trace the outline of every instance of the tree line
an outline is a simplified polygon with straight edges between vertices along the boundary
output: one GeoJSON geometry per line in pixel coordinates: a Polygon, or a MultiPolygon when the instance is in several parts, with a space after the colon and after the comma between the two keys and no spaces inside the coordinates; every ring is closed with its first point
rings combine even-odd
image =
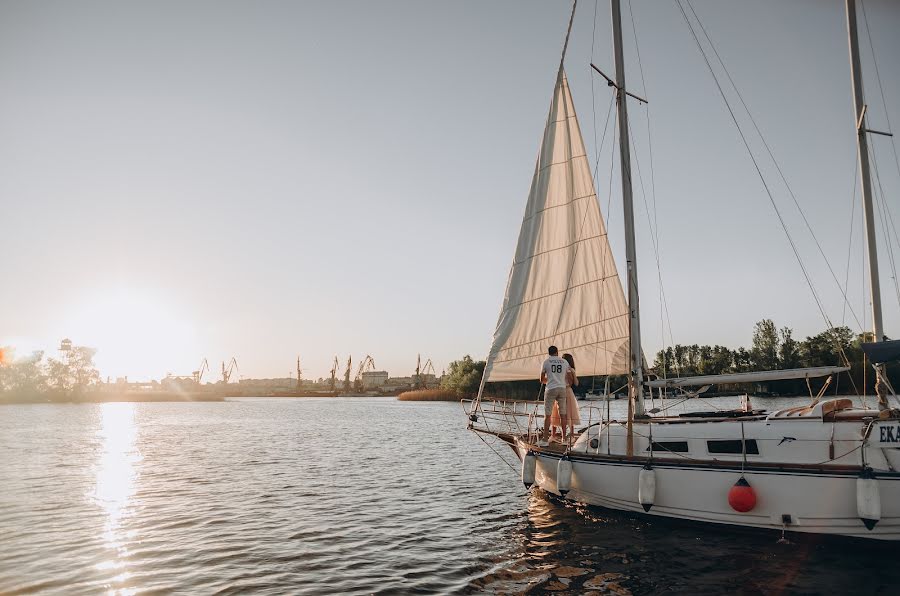
{"type": "MultiPolygon", "coordinates": [[[[850,366],[850,371],[837,375],[835,391],[845,393],[874,392],[874,374],[860,346],[873,338],[871,333],[854,334],[847,326],[834,327],[799,341],[794,338],[792,329],[785,327],[778,328],[771,319],[763,319],[755,324],[750,347],[729,348],[721,345],[676,345],[657,352],[653,365],[653,373],[667,377],[723,374],[755,371],[827,366],[850,366]]],[[[772,381],[764,384],[765,390],[780,393],[804,393],[806,389],[804,380],[772,381]]],[[[894,367],[890,366],[887,373],[893,378],[894,367]]]]}
{"type": "MultiPolygon", "coordinates": [[[[872,333],[856,334],[845,326],[834,327],[802,340],[795,340],[793,330],[788,327],[778,328],[771,319],[763,319],[754,324],[751,345],[734,349],[719,345],[674,345],[658,352],[649,373],[661,377],[678,377],[826,366],[850,366],[850,371],[837,375],[829,392],[848,394],[867,393],[874,394],[874,373],[861,348],[861,344],[872,339],[872,333]]],[[[466,355],[463,359],[450,363],[441,388],[454,391],[461,397],[471,397],[477,394],[485,364],[466,355]]],[[[522,399],[536,398],[541,385],[536,381],[489,383],[485,392],[493,396],[522,399]]],[[[800,395],[809,392],[804,379],[756,383],[755,392],[787,395],[800,395]]],[[[604,387],[604,378],[580,377],[580,388],[589,390],[593,384],[598,390],[604,387]]],[[[611,376],[610,385],[613,390],[625,384],[628,379],[623,375],[611,376]]],[[[887,366],[888,375],[895,387],[898,366],[887,366]]],[[[811,381],[812,390],[818,390],[824,380],[811,381]]]]}
{"type": "Polygon", "coordinates": [[[45,358],[44,351],[36,351],[24,357],[12,358],[13,348],[0,348],[0,401],[40,401],[55,400],[62,401],[75,399],[100,381],[99,373],[94,363],[95,349],[82,346],[72,346],[61,359],[49,357],[45,358]]]}

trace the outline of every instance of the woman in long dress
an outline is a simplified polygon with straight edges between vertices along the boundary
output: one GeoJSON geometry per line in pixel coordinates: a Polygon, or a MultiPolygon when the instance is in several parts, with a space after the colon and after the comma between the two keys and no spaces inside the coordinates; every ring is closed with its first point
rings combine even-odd
{"type": "Polygon", "coordinates": [[[578,406],[573,389],[573,387],[579,385],[576,373],[574,358],[571,354],[567,353],[562,356],[568,363],[572,372],[573,383],[567,386],[567,415],[568,437],[574,437],[574,427],[581,424],[581,420],[578,406]]]}
{"type": "MultiPolygon", "coordinates": [[[[566,353],[561,356],[567,361],[572,371],[573,377],[573,385],[567,385],[567,424],[568,436],[572,438],[575,425],[580,425],[581,423],[577,402],[572,387],[578,385],[578,380],[575,372],[574,357],[570,354],[566,353]]],[[[557,403],[554,402],[550,420],[551,428],[551,439],[555,439],[557,434],[562,435],[562,424],[557,403]]]]}

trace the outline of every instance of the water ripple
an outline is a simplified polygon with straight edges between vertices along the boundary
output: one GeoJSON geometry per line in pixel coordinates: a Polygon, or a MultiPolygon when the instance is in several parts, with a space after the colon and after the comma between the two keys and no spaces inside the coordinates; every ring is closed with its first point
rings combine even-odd
{"type": "Polygon", "coordinates": [[[239,400],[222,403],[44,405],[2,407],[0,423],[0,592],[79,594],[100,592],[259,594],[505,593],[580,593],[592,588],[623,593],[804,592],[874,591],[899,579],[893,565],[879,565],[891,552],[871,546],[848,549],[814,540],[779,546],[772,536],[727,532],[721,529],[663,523],[567,503],[536,490],[526,494],[517,477],[489,448],[465,431],[458,404],[415,404],[387,399],[342,398],[329,400],[239,400]]]}

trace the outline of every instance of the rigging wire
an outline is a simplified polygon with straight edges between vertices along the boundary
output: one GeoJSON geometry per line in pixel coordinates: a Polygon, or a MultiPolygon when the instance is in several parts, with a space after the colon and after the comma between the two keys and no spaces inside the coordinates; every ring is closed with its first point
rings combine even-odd
{"type": "MultiPolygon", "coordinates": [[[[590,65],[588,68],[589,79],[591,83],[591,93],[592,121],[594,148],[598,161],[600,152],[597,146],[596,98],[594,77],[590,74],[590,65]]],[[[592,25],[591,50],[590,55],[592,64],[594,55],[596,35],[596,28],[598,0],[594,1],[594,11],[592,25]]],[[[600,311],[600,319],[604,320],[603,303],[603,291],[605,283],[605,267],[601,273],[601,277],[604,281],[601,281],[601,295],[599,307],[600,311]]],[[[597,170],[596,164],[592,171],[592,180],[594,184],[595,193],[597,187],[596,182],[597,170]]],[[[594,360],[592,366],[592,370],[596,372],[598,352],[595,345],[594,354],[594,360]]],[[[596,375],[592,375],[591,388],[591,393],[595,392],[596,375]]],[[[611,103],[607,113],[607,121],[604,127],[604,134],[608,125],[609,113],[611,109],[611,103]]],[[[599,334],[599,324],[598,326],[598,336],[599,334]]]]}
{"type": "MultiPolygon", "coordinates": [[[[722,69],[748,117],[756,133],[766,150],[805,225],[810,235],[813,239],[836,285],[843,295],[845,306],[849,305],[849,301],[821,245],[795,195],[779,163],[762,133],[743,97],[698,15],[694,9],[690,0],[685,0],[722,69]]],[[[862,331],[863,326],[851,306],[851,313],[862,331]]]]}
{"type": "MultiPolygon", "coordinates": [[[[614,98],[611,98],[608,108],[606,120],[600,146],[596,149],[597,153],[597,161],[594,168],[594,188],[596,193],[597,184],[596,181],[598,172],[599,158],[605,144],[605,139],[607,138],[608,128],[614,102],[614,98]]],[[[599,306],[600,312],[600,320],[605,321],[604,306],[605,286],[607,282],[607,258],[603,258],[601,262],[601,269],[600,302],[599,306]]],[[[603,334],[602,343],[605,354],[608,359],[608,339],[605,325],[598,324],[596,341],[601,342],[600,334],[603,334]]],[[[611,250],[609,242],[609,209],[611,205],[611,187],[608,196],[606,215],[606,219],[604,226],[607,241],[605,245],[605,249],[607,253],[611,250]]],[[[596,374],[592,376],[592,383],[591,392],[595,391],[596,374]]],[[[594,371],[596,371],[596,362],[598,354],[596,346],[594,352],[594,371]]],[[[614,121],[613,128],[615,130],[616,125],[614,121]]],[[[611,153],[614,159],[614,150],[611,153]]],[[[607,365],[607,374],[610,368],[607,365]]],[[[599,208],[599,196],[597,199],[599,208]]]]}
{"type": "Polygon", "coordinates": [[[478,432],[475,432],[476,436],[478,436],[483,442],[486,445],[515,473],[519,474],[519,471],[511,464],[494,448],[492,444],[487,442],[482,436],[482,433],[478,432]]]}
{"type": "MultiPolygon", "coordinates": [[[[851,212],[847,259],[844,284],[845,292],[849,291],[849,277],[851,258],[853,237],[856,201],[858,190],[858,185],[857,183],[859,171],[859,165],[858,156],[854,155],[854,172],[852,190],[851,212]]],[[[843,306],[842,319],[842,325],[844,325],[846,320],[846,311],[847,303],[845,302],[843,306]]]]}
{"type": "MultiPolygon", "coordinates": [[[[900,305],[900,287],[897,276],[896,263],[893,252],[894,247],[889,231],[893,231],[893,239],[900,248],[900,239],[897,234],[896,225],[881,183],[877,161],[877,152],[873,142],[872,147],[872,158],[876,181],[881,195],[879,199],[880,211],[879,215],[881,219],[883,231],[888,248],[889,259],[891,264],[892,274],[898,305],[900,305]]],[[[875,73],[884,111],[888,132],[892,131],[886,100],[878,66],[876,53],[874,49],[874,44],[866,13],[864,0],[860,0],[863,16],[863,21],[872,56],[875,73]]],[[[900,174],[900,164],[893,136],[891,136],[891,145],[898,174],[900,174]]]]}
{"type": "MultiPolygon", "coordinates": [[[[589,74],[589,79],[591,83],[592,128],[594,148],[596,153],[597,139],[595,84],[594,78],[589,74]]],[[[591,51],[590,54],[592,63],[594,53],[596,33],[596,25],[598,0],[594,1],[594,12],[592,22],[591,51]]],[[[592,370],[596,371],[596,366],[598,353],[595,346],[594,353],[594,359],[592,365],[592,370]]],[[[601,284],[600,318],[603,319],[602,297],[603,281],[601,284]]],[[[592,375],[591,390],[593,394],[595,387],[596,375],[592,375]]],[[[592,183],[596,176],[596,169],[592,169],[592,183]]],[[[595,191],[596,193],[596,184],[594,184],[595,191]]],[[[600,276],[603,277],[603,271],[600,276]]]]}
{"type": "MultiPolygon", "coordinates": [[[[647,221],[651,234],[652,245],[656,262],[661,296],[661,309],[668,317],[668,308],[661,273],[661,261],[658,240],[658,227],[655,226],[650,214],[650,208],[647,201],[647,196],[644,185],[640,164],[640,160],[636,151],[633,156],[636,164],[636,168],[647,221]]],[[[663,375],[665,375],[665,337],[663,337],[663,375]]],[[[631,129],[629,129],[629,137],[633,145],[637,146],[631,129]]],[[[670,339],[674,345],[674,341],[671,330],[671,322],[669,319],[669,325],[670,339]]],[[[679,374],[677,361],[675,360],[676,374],[679,374]]],[[[662,331],[665,332],[665,326],[662,331]]]]}
{"type": "MultiPolygon", "coordinates": [[[[872,159],[873,167],[879,193],[875,193],[877,202],[880,207],[877,211],[881,223],[883,234],[887,243],[889,261],[891,269],[893,283],[898,304],[900,307],[900,285],[898,285],[897,268],[894,253],[893,245],[889,231],[889,226],[893,226],[893,221],[890,213],[881,183],[877,163],[877,159],[873,151],[872,159]]],[[[893,229],[896,238],[896,229],[893,229]]]]}
{"type": "MultiPolygon", "coordinates": [[[[883,87],[877,62],[876,53],[874,49],[874,44],[867,18],[864,0],[860,0],[860,4],[862,8],[863,20],[872,55],[875,73],[884,109],[888,132],[892,133],[892,128],[891,124],[883,87]]],[[[900,175],[900,159],[896,147],[896,142],[893,136],[890,136],[891,144],[898,175],[900,175]]]]}
{"type": "MultiPolygon", "coordinates": [[[[655,187],[655,177],[652,144],[650,106],[648,102],[646,105],[642,105],[645,109],[650,175],[651,199],[653,209],[652,216],[653,224],[651,228],[655,243],[658,285],[660,290],[660,327],[662,343],[663,367],[662,376],[666,379],[666,362],[665,358],[666,352],[666,324],[668,324],[669,338],[672,345],[674,345],[674,338],[662,276],[661,260],[658,252],[659,236],[658,214],[655,187]]],[[[644,97],[648,97],[646,81],[641,59],[640,48],[632,6],[630,0],[627,4],[634,38],[638,68],[642,84],[642,93],[644,97]]]]}
{"type": "MultiPolygon", "coordinates": [[[[702,45],[695,29],[682,4],[682,0],[675,0],[678,7],[705,62],[713,78],[715,84],[738,131],[740,137],[745,147],[794,254],[796,259],[819,310],[826,324],[830,329],[834,327],[814,286],[809,273],[801,257],[795,242],[789,231],[775,200],[774,196],[762,172],[758,162],[740,125],[733,109],[702,45]]],[[[843,348],[834,337],[835,344],[845,364],[849,366],[849,361],[843,348]]],[[[739,97],[740,95],[720,57],[721,64],[739,97]]],[[[702,24],[690,4],[690,0],[683,0],[687,3],[702,29],[702,24]]],[[[708,41],[715,52],[715,47],[707,36],[708,41]]],[[[741,98],[742,103],[746,110],[746,105],[741,98]]],[[[761,135],[757,126],[757,133],[761,135]]]]}
{"type": "MultiPolygon", "coordinates": [[[[597,133],[595,87],[594,78],[591,74],[592,108],[594,112],[593,125],[594,147],[596,158],[592,173],[595,194],[598,187],[599,163],[609,130],[609,125],[614,105],[615,95],[611,96],[608,107],[602,135],[599,146],[597,142],[597,133]]],[[[607,278],[606,271],[606,259],[603,259],[601,266],[601,276],[600,309],[601,321],[606,319],[603,315],[604,309],[603,297],[607,278]]],[[[604,227],[607,235],[607,250],[609,250],[608,236],[609,224],[609,216],[612,193],[612,164],[609,176],[610,184],[607,199],[607,208],[605,212],[605,223],[604,227]]],[[[602,343],[604,351],[608,356],[608,340],[605,325],[598,324],[597,331],[596,344],[602,343]],[[602,341],[600,337],[601,331],[603,335],[602,341]]],[[[591,49],[591,62],[593,62],[595,44],[597,9],[597,0],[595,2],[591,49]]],[[[592,375],[591,393],[596,389],[596,375],[592,375]]],[[[595,347],[594,352],[594,369],[596,372],[596,363],[598,351],[595,347]]],[[[615,137],[616,125],[614,120],[613,125],[613,137],[615,137]]],[[[599,195],[596,196],[599,208],[599,195]]],[[[614,160],[615,151],[611,151],[614,160]]]]}

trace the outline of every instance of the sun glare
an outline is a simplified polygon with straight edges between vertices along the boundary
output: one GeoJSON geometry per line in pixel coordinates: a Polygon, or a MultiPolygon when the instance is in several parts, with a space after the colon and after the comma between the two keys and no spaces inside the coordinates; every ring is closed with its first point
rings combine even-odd
{"type": "Polygon", "coordinates": [[[139,477],[135,466],[141,462],[142,457],[135,444],[137,433],[135,418],[135,405],[131,403],[106,403],[100,405],[100,426],[96,433],[99,441],[98,459],[96,465],[96,484],[92,495],[95,503],[103,509],[106,515],[104,531],[104,541],[109,552],[109,557],[94,567],[99,570],[123,570],[111,580],[111,584],[120,584],[128,579],[129,573],[125,570],[128,551],[125,544],[130,535],[123,527],[139,477]]]}
{"type": "Polygon", "coordinates": [[[163,299],[148,293],[130,289],[115,289],[88,297],[72,309],[70,318],[65,327],[65,333],[76,344],[97,348],[95,362],[102,376],[130,376],[136,379],[159,378],[170,372],[179,372],[180,368],[189,369],[198,360],[194,327],[163,299]]]}

